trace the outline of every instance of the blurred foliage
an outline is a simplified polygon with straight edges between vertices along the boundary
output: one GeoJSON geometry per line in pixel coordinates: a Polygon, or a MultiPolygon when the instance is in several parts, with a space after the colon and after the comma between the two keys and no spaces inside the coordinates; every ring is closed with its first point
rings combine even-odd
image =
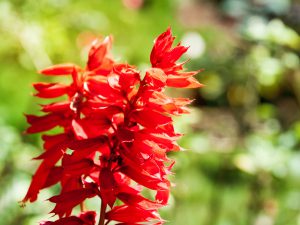
{"type": "Polygon", "coordinates": [[[170,25],[175,33],[183,43],[191,46],[187,55],[191,59],[188,64],[189,69],[205,68],[205,72],[198,74],[199,81],[207,85],[202,89],[189,92],[177,90],[169,90],[172,95],[189,96],[195,99],[191,113],[181,118],[175,118],[177,130],[185,134],[179,143],[188,150],[171,155],[178,161],[175,167],[176,177],[171,177],[176,184],[171,197],[169,206],[162,210],[163,217],[175,225],[300,225],[300,53],[300,3],[295,0],[134,0],[98,0],[82,1],[60,0],[0,0],[0,174],[0,225],[31,225],[42,219],[47,219],[51,216],[45,214],[53,207],[45,201],[56,189],[41,192],[40,201],[21,209],[16,202],[24,196],[32,174],[36,167],[36,162],[29,160],[40,152],[39,136],[24,136],[22,132],[26,126],[23,114],[36,112],[38,108],[36,100],[29,94],[33,92],[30,83],[48,79],[39,75],[35,71],[53,63],[72,62],[83,64],[86,58],[86,44],[92,35],[114,35],[115,41],[113,52],[118,60],[136,64],[142,69],[149,65],[149,55],[154,38],[170,25]]]}

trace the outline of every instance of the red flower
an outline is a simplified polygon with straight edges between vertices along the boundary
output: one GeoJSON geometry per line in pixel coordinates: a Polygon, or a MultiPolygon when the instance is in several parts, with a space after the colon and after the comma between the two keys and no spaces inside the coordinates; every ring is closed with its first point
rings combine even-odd
{"type": "Polygon", "coordinates": [[[168,28],[166,32],[162,33],[156,40],[150,56],[150,60],[153,68],[159,68],[163,70],[167,76],[167,86],[181,88],[196,88],[202,86],[193,76],[201,71],[182,72],[184,63],[176,63],[179,59],[188,49],[188,47],[183,47],[180,43],[172,49],[172,46],[175,38],[176,37],[172,36],[171,28],[168,28]]]}
{"type": "Polygon", "coordinates": [[[109,55],[109,50],[111,46],[111,37],[105,38],[101,43],[98,39],[92,43],[87,64],[85,70],[74,64],[63,64],[52,66],[41,71],[45,75],[71,75],[72,80],[71,84],[52,83],[37,83],[33,85],[37,91],[36,96],[49,99],[66,96],[65,100],[42,105],[41,109],[45,114],[41,116],[27,115],[27,120],[30,125],[26,133],[46,132],[56,127],[60,127],[62,132],[52,135],[44,134],[42,138],[44,142],[44,152],[34,159],[42,161],[33,178],[27,193],[22,202],[35,201],[40,190],[59,183],[61,187],[61,193],[48,199],[56,204],[52,212],[60,217],[56,222],[43,222],[42,225],[94,225],[96,213],[92,211],[83,213],[78,216],[72,216],[73,207],[79,206],[84,209],[84,202],[87,198],[100,197],[102,204],[101,211],[99,215],[99,225],[108,224],[112,221],[117,221],[119,225],[142,224],[149,221],[153,224],[164,224],[157,210],[167,204],[171,184],[168,178],[174,162],[166,156],[168,152],[181,150],[176,141],[181,136],[174,131],[172,116],[189,112],[185,106],[192,101],[184,98],[171,98],[164,93],[166,86],[191,88],[201,86],[193,76],[198,72],[183,72],[183,63],[176,63],[187,48],[180,45],[172,48],[174,38],[169,29],[157,38],[151,54],[152,67],[147,70],[144,76],[133,66],[126,64],[116,64],[109,55]],[[156,191],[154,200],[147,199],[141,192],[144,187],[156,191]],[[116,199],[120,200],[124,204],[116,205],[116,199]]]}

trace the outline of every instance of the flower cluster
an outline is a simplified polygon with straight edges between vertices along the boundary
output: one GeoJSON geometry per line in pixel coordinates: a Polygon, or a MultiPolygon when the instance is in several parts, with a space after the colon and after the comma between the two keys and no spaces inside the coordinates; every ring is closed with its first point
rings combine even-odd
{"type": "Polygon", "coordinates": [[[157,38],[151,53],[150,59],[152,66],[143,75],[132,65],[116,63],[111,57],[109,52],[112,40],[109,36],[102,41],[96,40],[92,43],[88,56],[88,61],[85,69],[73,64],[63,64],[52,66],[41,71],[43,75],[58,76],[70,75],[73,81],[68,85],[60,83],[37,83],[33,85],[37,92],[36,97],[50,99],[62,96],[67,96],[66,101],[59,101],[41,106],[42,116],[26,115],[29,126],[26,133],[35,133],[49,131],[56,127],[57,134],[42,134],[44,152],[34,159],[42,160],[33,178],[23,203],[35,201],[40,190],[59,183],[61,187],[61,193],[48,199],[56,205],[51,212],[60,218],[54,222],[42,222],[43,225],[95,225],[97,216],[99,220],[98,225],[106,225],[113,221],[119,225],[160,224],[164,222],[158,214],[158,209],[167,204],[171,184],[168,178],[174,162],[166,156],[168,152],[181,150],[176,141],[181,136],[174,131],[171,116],[189,112],[185,106],[191,102],[188,98],[171,98],[164,93],[166,87],[185,88],[196,88],[202,86],[193,76],[200,71],[188,72],[183,71],[183,63],[177,63],[178,59],[187,51],[187,47],[179,45],[172,47],[174,40],[170,28],[157,38]],[[101,209],[98,215],[93,211],[85,211],[84,200],[98,196],[101,200],[101,209]],[[143,188],[154,190],[156,194],[152,198],[146,198],[142,193],[143,188]],[[77,216],[72,215],[72,211],[75,206],[80,206],[82,213],[77,216]]]}

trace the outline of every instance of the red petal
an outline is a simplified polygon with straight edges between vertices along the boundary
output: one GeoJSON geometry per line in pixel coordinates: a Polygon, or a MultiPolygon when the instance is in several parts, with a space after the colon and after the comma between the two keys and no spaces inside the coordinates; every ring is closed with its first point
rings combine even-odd
{"type": "Polygon", "coordinates": [[[156,89],[160,89],[166,86],[167,75],[165,74],[163,70],[156,68],[151,68],[147,70],[146,73],[144,80],[145,81],[147,85],[149,85],[154,88],[156,89]]]}
{"type": "MultiPolygon", "coordinates": [[[[48,158],[45,158],[43,162],[40,165],[32,179],[31,183],[26,195],[22,201],[25,202],[29,200],[31,202],[35,201],[39,192],[45,185],[47,181],[47,179],[50,173],[52,168],[62,156],[63,152],[61,149],[54,149],[51,153],[48,158]]],[[[46,151],[49,152],[50,150],[46,151]]]]}
{"type": "Polygon", "coordinates": [[[169,50],[173,44],[174,38],[172,35],[171,28],[169,27],[164,33],[160,34],[156,40],[155,41],[153,48],[151,52],[150,59],[151,62],[153,67],[156,67],[156,65],[159,61],[160,58],[164,52],[169,50]]]}
{"type": "MultiPolygon", "coordinates": [[[[144,223],[117,223],[119,224],[115,224],[118,225],[144,225],[144,223]]],[[[150,224],[152,225],[163,225],[163,221],[160,222],[152,223],[150,224]]]]}
{"type": "Polygon", "coordinates": [[[168,77],[167,84],[169,87],[184,88],[198,88],[203,86],[203,84],[199,83],[196,79],[192,77],[184,78],[172,77],[168,77]]]}
{"type": "Polygon", "coordinates": [[[164,94],[160,92],[154,92],[148,103],[147,103],[149,108],[152,108],[162,113],[167,113],[171,115],[177,115],[189,112],[185,105],[191,103],[191,100],[183,98],[173,98],[169,97],[164,94]]]}
{"type": "Polygon", "coordinates": [[[83,151],[90,148],[95,150],[95,151],[100,149],[101,148],[102,148],[105,143],[105,139],[103,138],[89,138],[91,139],[76,140],[72,140],[71,144],[70,142],[68,146],[68,147],[73,150],[79,151],[83,151]]]}
{"type": "Polygon", "coordinates": [[[134,139],[134,132],[130,130],[123,128],[119,128],[117,131],[118,139],[122,142],[132,142],[134,139]]]}
{"type": "Polygon", "coordinates": [[[61,116],[51,113],[53,114],[48,114],[43,116],[27,115],[26,116],[27,122],[31,124],[31,126],[25,131],[28,133],[36,133],[53,129],[55,127],[63,124],[64,122],[64,121],[61,116]]]}
{"type": "Polygon", "coordinates": [[[113,220],[121,222],[130,223],[143,222],[153,220],[160,220],[160,218],[158,214],[155,210],[146,210],[138,208],[122,205],[124,206],[118,206],[114,207],[111,211],[107,212],[105,217],[109,220],[113,220]]]}
{"type": "Polygon", "coordinates": [[[53,103],[46,105],[42,105],[42,111],[45,112],[65,112],[63,111],[67,112],[70,111],[70,102],[68,101],[64,102],[61,102],[53,103]]]}
{"type": "Polygon", "coordinates": [[[65,63],[67,64],[60,64],[52,66],[49,67],[40,71],[41,74],[48,75],[65,75],[72,74],[73,70],[82,70],[77,65],[69,63],[65,63]]]}
{"type": "Polygon", "coordinates": [[[140,207],[144,209],[157,209],[163,206],[162,204],[155,202],[138,195],[127,193],[121,192],[123,193],[118,193],[117,197],[123,202],[129,206],[140,207]]]}
{"type": "Polygon", "coordinates": [[[35,174],[32,178],[32,180],[26,195],[22,201],[24,203],[28,201],[32,202],[36,201],[39,191],[44,187],[49,173],[50,173],[50,169],[43,164],[41,164],[35,173],[35,174]]]}
{"type": "Polygon", "coordinates": [[[169,195],[170,190],[168,189],[166,190],[158,190],[156,196],[156,201],[157,201],[162,204],[165,205],[168,203],[169,195]]]}
{"type": "Polygon", "coordinates": [[[85,224],[83,225],[94,225],[96,222],[96,212],[94,211],[85,211],[87,212],[82,212],[79,216],[80,219],[84,221],[85,224]]]}
{"type": "Polygon", "coordinates": [[[116,188],[117,188],[117,185],[112,172],[108,169],[106,168],[102,168],[101,170],[99,179],[100,183],[100,189],[102,200],[111,207],[112,207],[116,199],[116,197],[114,193],[116,188]]]}
{"type": "Polygon", "coordinates": [[[162,68],[163,69],[170,70],[170,68],[174,68],[180,69],[177,66],[176,61],[186,52],[188,48],[180,45],[180,43],[175,47],[172,50],[172,45],[175,38],[172,35],[171,30],[169,27],[168,30],[159,36],[156,40],[153,48],[151,53],[150,60],[152,64],[152,67],[162,68]]]}
{"type": "Polygon", "coordinates": [[[86,189],[82,188],[84,189],[80,189],[69,191],[70,192],[65,192],[59,195],[51,197],[49,201],[56,203],[56,204],[55,208],[50,212],[52,212],[60,216],[60,217],[66,214],[68,216],[71,212],[74,207],[82,202],[87,198],[90,198],[95,196],[96,194],[94,189],[86,189]]]}
{"type": "Polygon", "coordinates": [[[51,186],[57,183],[61,180],[63,173],[63,169],[62,167],[58,167],[54,166],[55,167],[52,167],[49,174],[48,175],[44,185],[42,188],[46,188],[51,186]]]}
{"type": "Polygon", "coordinates": [[[108,99],[110,101],[110,105],[112,101],[114,101],[118,102],[119,101],[123,102],[123,101],[121,93],[110,87],[108,83],[107,82],[107,78],[103,76],[97,76],[97,79],[94,77],[87,80],[85,84],[86,85],[86,89],[91,95],[99,97],[100,99],[104,99],[104,100],[108,99]]]}
{"type": "Polygon", "coordinates": [[[182,46],[179,44],[177,46],[172,49],[169,53],[167,59],[166,57],[166,61],[171,61],[176,62],[188,49],[188,47],[182,46]]]}
{"type": "Polygon", "coordinates": [[[62,133],[63,134],[49,135],[42,135],[42,138],[44,142],[43,146],[45,150],[48,150],[52,148],[65,148],[69,142],[70,140],[70,136],[68,134],[62,133]]]}
{"type": "Polygon", "coordinates": [[[104,38],[103,42],[101,42],[97,39],[93,41],[91,48],[89,52],[89,57],[87,65],[88,69],[89,70],[91,71],[96,69],[99,67],[101,67],[109,50],[110,50],[112,41],[112,37],[111,36],[104,38]]]}
{"type": "Polygon", "coordinates": [[[34,95],[37,96],[41,98],[55,98],[63,95],[68,93],[69,86],[63,84],[55,83],[36,83],[32,85],[34,86],[34,87],[38,92],[38,93],[34,95]]]}
{"type": "Polygon", "coordinates": [[[161,147],[166,149],[169,151],[179,149],[179,148],[176,142],[175,142],[178,137],[176,136],[173,138],[166,134],[158,131],[144,130],[135,133],[135,139],[138,140],[147,140],[152,141],[156,143],[161,147]]]}
{"type": "MultiPolygon", "coordinates": [[[[139,154],[145,155],[149,158],[150,156],[154,158],[155,160],[159,160],[163,161],[167,160],[166,153],[166,149],[161,148],[156,142],[147,140],[135,140],[133,143],[133,144],[130,149],[130,151],[134,152],[136,154],[141,153],[139,154]]],[[[145,157],[144,159],[146,159],[145,157]]]]}
{"type": "Polygon", "coordinates": [[[75,136],[80,140],[82,139],[93,138],[101,136],[110,128],[111,124],[111,123],[108,119],[104,117],[105,118],[95,120],[89,119],[82,119],[72,120],[72,126],[75,136]]]}
{"type": "Polygon", "coordinates": [[[124,94],[129,94],[132,90],[140,81],[140,77],[139,73],[134,67],[127,64],[120,64],[115,66],[114,65],[113,72],[108,77],[108,82],[110,86],[114,89],[118,90],[122,90],[124,94]]]}
{"type": "Polygon", "coordinates": [[[60,219],[53,222],[49,221],[43,222],[39,224],[41,225],[85,225],[83,220],[82,220],[79,218],[75,216],[70,216],[72,217],[60,218],[60,219]]]}
{"type": "Polygon", "coordinates": [[[147,128],[155,128],[158,126],[164,125],[172,122],[172,119],[169,117],[157,112],[150,110],[142,110],[144,111],[139,111],[134,113],[133,115],[137,122],[141,124],[143,126],[147,128]]]}
{"type": "Polygon", "coordinates": [[[90,159],[83,159],[79,161],[72,161],[72,157],[74,155],[65,155],[62,161],[62,165],[64,169],[64,175],[70,176],[74,177],[84,175],[89,173],[94,167],[94,161],[90,159]],[[71,160],[69,160],[70,158],[71,160]]]}
{"type": "Polygon", "coordinates": [[[141,170],[137,170],[134,168],[130,166],[124,166],[119,170],[123,173],[138,183],[150,189],[154,190],[167,189],[168,187],[162,180],[154,176],[152,176],[148,174],[142,173],[142,171],[141,170]]]}

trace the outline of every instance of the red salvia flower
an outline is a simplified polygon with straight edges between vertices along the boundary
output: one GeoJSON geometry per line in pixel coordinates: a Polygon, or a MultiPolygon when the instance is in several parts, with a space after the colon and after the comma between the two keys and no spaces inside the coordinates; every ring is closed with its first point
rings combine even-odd
{"type": "Polygon", "coordinates": [[[158,209],[167,204],[171,184],[168,178],[174,162],[166,156],[168,152],[181,150],[176,141],[181,136],[174,131],[172,116],[189,112],[186,106],[191,100],[183,98],[171,98],[164,93],[165,87],[194,88],[202,86],[193,76],[200,71],[183,72],[183,63],[177,62],[187,48],[179,44],[172,48],[174,39],[170,28],[156,39],[150,58],[152,65],[146,72],[144,76],[132,65],[115,63],[111,57],[109,51],[111,47],[112,37],[107,37],[103,41],[95,40],[92,44],[88,56],[88,61],[85,69],[73,64],[63,64],[52,66],[41,71],[43,75],[58,76],[71,76],[72,80],[71,84],[51,83],[37,83],[33,85],[37,92],[36,97],[51,99],[66,95],[66,101],[57,101],[41,106],[42,116],[26,115],[29,126],[27,133],[45,132],[57,127],[61,127],[61,132],[56,134],[44,134],[42,138],[44,142],[44,152],[34,159],[42,160],[33,178],[27,193],[22,202],[35,201],[40,190],[59,183],[61,187],[61,193],[48,199],[56,205],[51,212],[58,215],[59,219],[54,222],[42,222],[41,225],[96,225],[96,211],[84,211],[84,201],[89,198],[97,197],[101,198],[101,210],[99,216],[99,225],[108,224],[112,221],[116,221],[119,225],[160,224],[164,222],[158,214],[158,209]],[[157,192],[152,201],[141,194],[144,187],[157,192]],[[79,216],[72,215],[73,208],[80,205],[82,212],[79,216]],[[123,204],[116,204],[118,198],[123,204]]]}

